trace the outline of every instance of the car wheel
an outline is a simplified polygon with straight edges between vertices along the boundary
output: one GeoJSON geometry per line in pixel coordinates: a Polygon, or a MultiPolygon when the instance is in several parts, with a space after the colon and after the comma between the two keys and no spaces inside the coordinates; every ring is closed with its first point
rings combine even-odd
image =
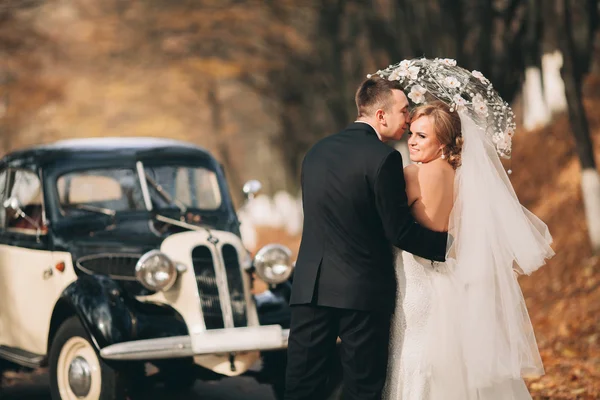
{"type": "Polygon", "coordinates": [[[71,317],[64,322],[58,330],[51,345],[49,357],[49,367],[51,396],[53,400],[116,400],[125,398],[124,380],[117,371],[109,366],[101,359],[93,346],[85,329],[77,317],[71,317]]]}

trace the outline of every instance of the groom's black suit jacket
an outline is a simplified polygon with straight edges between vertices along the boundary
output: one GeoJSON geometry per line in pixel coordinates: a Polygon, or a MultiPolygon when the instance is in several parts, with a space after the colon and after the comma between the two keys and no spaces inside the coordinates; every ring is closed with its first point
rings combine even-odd
{"type": "Polygon", "coordinates": [[[357,122],[338,133],[325,138],[313,146],[305,156],[302,167],[302,181],[304,220],[302,239],[294,274],[291,304],[314,304],[331,307],[366,311],[391,308],[394,303],[395,290],[394,255],[392,245],[430,260],[443,261],[446,248],[447,234],[431,231],[416,223],[410,212],[407,199],[401,154],[382,142],[370,125],[357,122]]]}

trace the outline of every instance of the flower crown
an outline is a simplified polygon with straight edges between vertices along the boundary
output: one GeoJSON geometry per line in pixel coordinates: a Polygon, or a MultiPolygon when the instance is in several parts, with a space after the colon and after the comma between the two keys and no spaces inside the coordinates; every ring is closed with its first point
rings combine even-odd
{"type": "MultiPolygon", "coordinates": [[[[432,97],[449,105],[451,111],[466,111],[479,127],[485,131],[491,138],[499,155],[504,158],[510,158],[511,154],[512,140],[516,126],[513,112],[508,103],[504,101],[494,89],[492,83],[480,72],[475,70],[471,72],[456,65],[456,61],[452,59],[431,59],[422,58],[402,61],[374,74],[386,79],[399,81],[413,103],[418,104],[426,103],[432,97]]],[[[367,77],[372,78],[370,73],[367,77]]]]}

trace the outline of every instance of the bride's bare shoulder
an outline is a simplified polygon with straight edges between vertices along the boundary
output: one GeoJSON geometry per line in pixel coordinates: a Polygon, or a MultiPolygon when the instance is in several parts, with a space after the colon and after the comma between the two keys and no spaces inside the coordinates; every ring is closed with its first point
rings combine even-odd
{"type": "Polygon", "coordinates": [[[455,173],[453,167],[447,162],[440,159],[435,160],[435,161],[420,165],[422,171],[428,175],[433,176],[442,176],[455,173]]]}
{"type": "Polygon", "coordinates": [[[445,162],[438,162],[434,161],[434,162],[419,164],[411,164],[405,167],[404,168],[404,172],[405,178],[410,179],[415,179],[419,180],[424,178],[427,179],[443,178],[449,174],[453,174],[454,172],[453,168],[449,164],[445,162]]]}
{"type": "Polygon", "coordinates": [[[408,166],[404,167],[403,171],[406,179],[411,178],[418,178],[418,175],[419,165],[415,164],[409,164],[408,166]]]}
{"type": "Polygon", "coordinates": [[[441,182],[454,178],[454,169],[447,163],[442,161],[434,162],[419,164],[411,164],[404,168],[404,173],[407,186],[417,186],[421,187],[426,186],[433,186],[437,185],[441,182]]]}

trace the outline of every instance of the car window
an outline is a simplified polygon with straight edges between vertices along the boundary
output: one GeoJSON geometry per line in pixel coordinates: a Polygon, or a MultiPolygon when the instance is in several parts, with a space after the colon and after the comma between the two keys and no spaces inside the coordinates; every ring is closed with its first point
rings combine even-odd
{"type": "Polygon", "coordinates": [[[155,166],[151,167],[147,166],[145,170],[149,177],[155,182],[172,197],[186,206],[204,210],[216,210],[221,206],[222,198],[217,176],[214,171],[203,167],[171,166],[155,166]]]}
{"type": "Polygon", "coordinates": [[[25,170],[11,170],[8,175],[7,198],[13,198],[17,200],[22,213],[17,210],[5,209],[6,214],[5,219],[7,229],[21,231],[25,233],[36,234],[39,229],[45,231],[43,220],[43,208],[41,182],[37,174],[31,171],[25,170]]]}
{"type": "Polygon", "coordinates": [[[95,169],[89,170],[72,172],[59,177],[57,181],[57,187],[61,209],[64,215],[80,214],[85,212],[85,206],[106,209],[114,211],[132,211],[145,209],[141,188],[137,174],[131,169],[95,169]]]}
{"type": "Polygon", "coordinates": [[[217,209],[221,204],[221,194],[219,189],[217,177],[215,172],[204,168],[196,168],[191,171],[192,187],[195,188],[195,198],[198,208],[207,209],[217,209]]]}

